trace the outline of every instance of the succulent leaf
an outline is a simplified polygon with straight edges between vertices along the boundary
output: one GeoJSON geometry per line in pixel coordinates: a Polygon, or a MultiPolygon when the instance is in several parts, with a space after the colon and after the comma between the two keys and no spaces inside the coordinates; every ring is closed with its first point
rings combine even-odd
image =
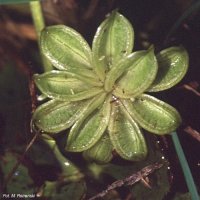
{"type": "Polygon", "coordinates": [[[43,94],[50,98],[59,99],[57,100],[77,101],[89,98],[94,96],[102,92],[102,88],[93,86],[80,79],[80,78],[71,73],[66,72],[62,71],[50,71],[52,72],[48,72],[41,75],[34,75],[34,79],[37,86],[43,94]]]}
{"type": "Polygon", "coordinates": [[[120,60],[125,56],[126,56],[132,52],[134,39],[134,32],[132,26],[128,20],[123,16],[114,10],[100,25],[98,28],[93,41],[92,48],[94,59],[95,66],[96,71],[100,76],[103,80],[105,77],[105,73],[120,60]]]}
{"type": "Polygon", "coordinates": [[[124,100],[123,103],[126,108],[129,112],[132,117],[137,121],[140,126],[149,131],[153,133],[159,134],[161,135],[169,133],[173,131],[179,126],[181,122],[181,118],[177,110],[168,104],[156,98],[149,95],[143,94],[138,97],[132,102],[131,100],[124,100]]]}
{"type": "Polygon", "coordinates": [[[94,161],[100,164],[104,164],[110,162],[113,156],[112,153],[113,147],[107,132],[105,132],[105,133],[100,140],[96,143],[89,149],[83,152],[84,157],[88,160],[93,161],[94,161]]]}
{"type": "Polygon", "coordinates": [[[56,26],[51,26],[46,28],[41,32],[40,45],[43,53],[57,69],[63,70],[72,71],[75,69],[85,68],[90,69],[92,68],[91,63],[91,50],[88,44],[82,36],[72,28],[62,25],[54,25],[56,26]]]}
{"type": "Polygon", "coordinates": [[[131,117],[122,104],[119,104],[119,102],[114,102],[112,105],[112,109],[111,113],[110,122],[108,128],[109,135],[112,143],[115,149],[119,155],[123,158],[127,160],[135,161],[140,160],[145,158],[147,154],[147,148],[145,140],[139,127],[132,117],[131,117]]]}
{"type": "Polygon", "coordinates": [[[57,133],[68,128],[74,124],[76,120],[78,120],[81,114],[86,108],[91,101],[92,100],[86,100],[74,102],[61,101],[57,100],[54,99],[47,102],[38,107],[34,113],[33,117],[32,118],[33,123],[41,130],[48,133],[57,133]]]}
{"type": "Polygon", "coordinates": [[[110,69],[106,75],[106,77],[104,85],[105,90],[109,92],[110,91],[115,88],[115,83],[123,74],[124,73],[128,71],[128,69],[133,67],[137,65],[138,61],[139,63],[141,58],[145,55],[146,51],[137,51],[120,60],[114,67],[110,69]]]}
{"type": "Polygon", "coordinates": [[[149,89],[150,92],[155,92],[165,90],[170,88],[177,84],[185,75],[187,71],[189,62],[189,59],[187,51],[182,47],[171,47],[161,51],[157,56],[158,64],[158,73],[155,80],[149,89]]]}
{"type": "Polygon", "coordinates": [[[145,52],[143,52],[143,54],[138,60],[138,56],[136,57],[135,62],[133,60],[133,63],[123,75],[117,82],[113,94],[117,96],[118,97],[125,98],[129,98],[137,96],[145,91],[151,85],[154,80],[156,76],[157,70],[157,63],[156,58],[154,54],[154,50],[155,49],[151,48],[145,52]]]}
{"type": "Polygon", "coordinates": [[[109,121],[110,113],[110,97],[107,97],[106,101],[105,99],[105,94],[100,95],[102,96],[96,96],[93,101],[88,107],[86,111],[82,113],[82,115],[72,127],[69,134],[67,141],[66,150],[74,152],[80,152],[88,149],[94,145],[101,137],[106,129],[109,121]]]}

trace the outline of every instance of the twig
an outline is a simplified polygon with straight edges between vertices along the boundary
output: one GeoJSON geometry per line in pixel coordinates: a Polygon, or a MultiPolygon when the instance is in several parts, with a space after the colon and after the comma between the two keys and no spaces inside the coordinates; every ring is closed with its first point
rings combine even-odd
{"type": "Polygon", "coordinates": [[[36,103],[37,101],[35,87],[34,82],[31,76],[29,76],[29,89],[31,100],[32,113],[35,111],[36,107],[36,103]]]}
{"type": "Polygon", "coordinates": [[[200,93],[191,86],[186,84],[184,84],[183,87],[184,88],[191,91],[197,95],[198,96],[200,96],[200,93]]]}
{"type": "Polygon", "coordinates": [[[194,138],[200,142],[200,133],[189,126],[185,128],[184,131],[188,133],[194,138]]]}
{"type": "Polygon", "coordinates": [[[112,184],[107,187],[107,189],[106,189],[94,196],[89,199],[89,200],[93,200],[95,199],[104,197],[109,191],[114,189],[126,185],[124,186],[129,186],[134,184],[140,181],[144,180],[145,176],[146,177],[157,169],[161,168],[164,165],[161,163],[156,163],[145,167],[141,170],[137,172],[136,173],[129,176],[124,179],[113,182],[112,184]]]}

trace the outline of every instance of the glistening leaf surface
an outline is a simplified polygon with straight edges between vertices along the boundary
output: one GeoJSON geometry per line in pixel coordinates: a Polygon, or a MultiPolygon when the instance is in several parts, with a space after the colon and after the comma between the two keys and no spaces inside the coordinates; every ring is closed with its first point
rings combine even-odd
{"type": "Polygon", "coordinates": [[[84,157],[89,160],[92,161],[94,161],[100,164],[104,164],[110,162],[113,156],[112,153],[113,147],[107,132],[105,132],[105,133],[100,140],[96,143],[89,149],[83,152],[84,157]]]}
{"type": "Polygon", "coordinates": [[[87,110],[86,111],[82,113],[82,115],[73,126],[70,131],[67,141],[67,143],[66,150],[74,152],[80,152],[88,149],[91,147],[100,139],[104,132],[108,124],[109,119],[110,115],[110,97],[107,97],[106,101],[105,98],[106,94],[101,94],[103,95],[97,96],[93,99],[93,102],[89,105],[87,110]]]}
{"type": "Polygon", "coordinates": [[[34,78],[35,82],[37,86],[41,91],[44,94],[50,98],[61,100],[76,101],[86,99],[92,97],[101,92],[103,90],[99,87],[95,87],[79,79],[73,74],[67,72],[61,71],[50,71],[52,72],[48,72],[41,75],[35,75],[34,78]]]}
{"type": "Polygon", "coordinates": [[[142,94],[142,95],[136,98],[133,102],[129,100],[124,100],[123,103],[130,114],[138,123],[140,126],[149,131],[153,133],[160,134],[160,135],[169,133],[173,131],[180,125],[181,119],[180,115],[179,114],[176,110],[176,109],[171,106],[170,105],[151,96],[150,95],[142,94]]]}
{"type": "Polygon", "coordinates": [[[92,68],[91,65],[91,51],[89,46],[82,36],[77,32],[73,29],[63,25],[54,25],[56,26],[51,26],[46,28],[42,31],[41,36],[40,45],[43,53],[51,62],[55,67],[61,70],[73,71],[75,69],[88,68],[88,69],[92,68]]]}
{"type": "Polygon", "coordinates": [[[94,59],[96,70],[100,77],[104,78],[105,74],[105,71],[107,71],[114,65],[122,58],[132,52],[133,47],[134,33],[132,26],[126,18],[114,10],[101,24],[98,28],[93,41],[92,48],[94,55],[94,59]]]}
{"type": "Polygon", "coordinates": [[[87,100],[75,102],[65,102],[57,100],[52,100],[38,107],[34,113],[34,114],[32,119],[34,124],[41,130],[45,132],[53,133],[57,133],[68,128],[74,124],[77,119],[79,119],[80,116],[87,106],[91,101],[92,100],[87,100]]]}
{"type": "Polygon", "coordinates": [[[112,68],[110,70],[106,75],[106,77],[104,85],[106,91],[110,91],[115,87],[114,85],[115,83],[123,74],[125,72],[130,68],[135,66],[140,60],[144,56],[146,51],[139,51],[135,52],[122,59],[112,68]]]}
{"type": "Polygon", "coordinates": [[[137,124],[133,119],[128,113],[122,104],[118,104],[113,103],[112,105],[112,109],[108,130],[112,144],[119,155],[123,158],[127,160],[136,161],[143,159],[144,159],[147,153],[147,148],[145,140],[142,134],[140,129],[137,124]]]}
{"type": "Polygon", "coordinates": [[[134,97],[139,95],[143,93],[152,83],[155,78],[157,71],[157,62],[155,57],[153,48],[152,48],[142,53],[144,54],[138,59],[138,56],[137,58],[128,69],[123,75],[117,82],[113,94],[117,96],[117,97],[128,98],[134,97]]]}
{"type": "Polygon", "coordinates": [[[157,55],[158,65],[158,72],[156,78],[153,83],[151,87],[149,89],[150,92],[155,92],[165,90],[172,87],[178,83],[185,75],[187,71],[189,62],[189,59],[187,51],[182,47],[171,47],[162,51],[157,55]]]}

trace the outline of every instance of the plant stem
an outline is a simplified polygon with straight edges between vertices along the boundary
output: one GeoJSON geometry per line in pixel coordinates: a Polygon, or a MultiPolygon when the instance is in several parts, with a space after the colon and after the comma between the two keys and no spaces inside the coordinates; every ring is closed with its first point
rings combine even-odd
{"type": "MultiPolygon", "coordinates": [[[[39,42],[40,38],[41,32],[45,27],[45,24],[43,15],[41,5],[42,4],[38,1],[33,1],[35,2],[30,2],[30,6],[32,17],[34,24],[37,36],[38,43],[39,47],[40,48],[39,42]]],[[[52,66],[46,58],[42,55],[41,50],[42,49],[40,49],[40,53],[42,61],[43,66],[43,70],[46,71],[44,72],[52,70],[53,68],[52,66]]]]}
{"type": "Polygon", "coordinates": [[[196,186],[193,179],[188,163],[185,156],[182,148],[178,137],[176,132],[173,132],[172,134],[172,138],[175,148],[177,154],[180,162],[181,167],[183,171],[183,172],[186,182],[188,189],[191,195],[191,199],[194,200],[199,200],[199,196],[197,191],[196,186]]]}

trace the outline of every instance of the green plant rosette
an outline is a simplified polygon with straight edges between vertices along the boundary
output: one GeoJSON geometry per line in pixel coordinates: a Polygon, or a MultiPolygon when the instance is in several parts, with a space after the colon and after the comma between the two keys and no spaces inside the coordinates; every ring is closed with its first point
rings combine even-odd
{"type": "Polygon", "coordinates": [[[171,88],[183,78],[188,68],[188,52],[181,46],[176,46],[165,49],[155,55],[153,46],[146,50],[132,52],[134,44],[134,34],[133,27],[125,17],[114,10],[99,26],[93,40],[92,49],[80,34],[72,28],[62,25],[51,26],[44,29],[41,34],[40,44],[42,52],[54,66],[55,70],[38,75],[34,75],[35,82],[42,94],[50,99],[49,101],[44,103],[37,108],[33,115],[33,124],[42,131],[53,135],[69,128],[65,150],[72,152],[84,152],[85,157],[100,163],[108,163],[113,157],[112,152],[115,151],[123,158],[127,160],[136,161],[144,159],[147,154],[147,146],[142,131],[144,129],[152,133],[160,135],[171,133],[181,124],[181,118],[176,109],[164,102],[154,97],[149,95],[149,93],[158,92],[171,88]]]}

